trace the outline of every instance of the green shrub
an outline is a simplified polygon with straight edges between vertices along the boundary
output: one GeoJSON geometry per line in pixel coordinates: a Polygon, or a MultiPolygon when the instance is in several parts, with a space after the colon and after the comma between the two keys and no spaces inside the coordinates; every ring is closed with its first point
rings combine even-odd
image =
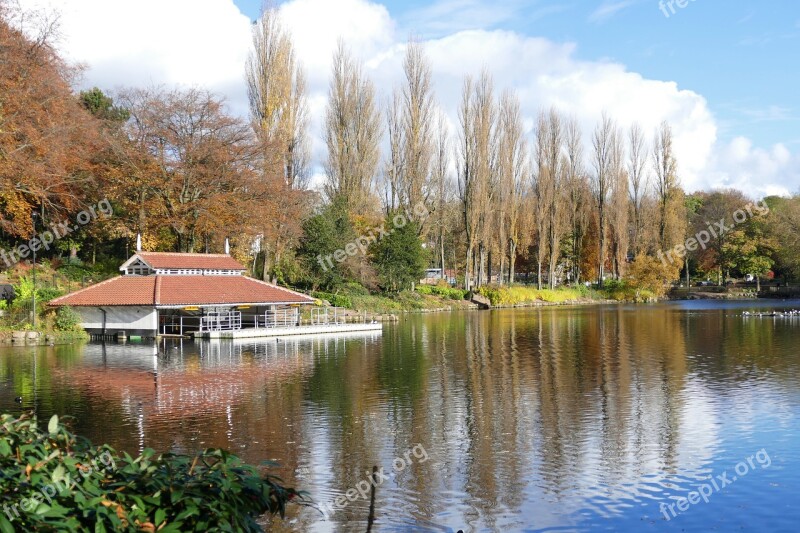
{"type": "Polygon", "coordinates": [[[341,290],[348,295],[355,296],[367,296],[370,294],[368,289],[360,283],[354,282],[348,282],[342,286],[341,290]]]}
{"type": "Polygon", "coordinates": [[[56,287],[50,286],[45,286],[41,287],[37,287],[37,298],[41,303],[48,302],[51,300],[64,294],[64,291],[56,287]]]}
{"type": "Polygon", "coordinates": [[[81,318],[79,314],[71,308],[67,306],[62,306],[57,309],[53,325],[57,331],[75,331],[80,329],[79,323],[80,325],[81,318]]]}
{"type": "Polygon", "coordinates": [[[452,287],[433,285],[421,285],[415,288],[417,292],[424,295],[433,295],[452,300],[465,300],[468,294],[468,291],[452,287]]]}
{"type": "Polygon", "coordinates": [[[332,306],[336,307],[353,308],[353,304],[351,298],[343,295],[329,293],[323,292],[312,292],[311,296],[315,298],[328,301],[332,306]]]}
{"type": "Polygon", "coordinates": [[[296,496],[302,504],[305,494],[282,486],[279,478],[269,475],[261,476],[256,469],[223,450],[209,449],[194,456],[171,454],[156,455],[150,448],[136,458],[107,446],[95,446],[69,433],[54,415],[45,429],[39,427],[36,417],[24,415],[18,419],[6,414],[0,416],[0,508],[0,531],[158,531],[167,533],[185,531],[262,531],[255,519],[266,513],[285,515],[285,505],[296,496]]]}

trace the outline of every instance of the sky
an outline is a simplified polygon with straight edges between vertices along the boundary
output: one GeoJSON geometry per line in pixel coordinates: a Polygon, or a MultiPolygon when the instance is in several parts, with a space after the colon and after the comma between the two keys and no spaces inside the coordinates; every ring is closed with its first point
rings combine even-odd
{"type": "MultiPolygon", "coordinates": [[[[410,36],[422,42],[432,65],[437,98],[456,133],[456,108],[464,75],[477,75],[484,67],[493,74],[497,92],[510,88],[518,93],[529,130],[539,110],[554,106],[581,122],[588,149],[591,132],[604,110],[624,129],[638,121],[650,133],[664,119],[673,126],[680,178],[686,191],[736,187],[752,197],[800,192],[800,113],[797,88],[800,77],[800,4],[794,0],[774,0],[769,2],[702,0],[505,0],[372,1],[368,0],[287,0],[279,5],[308,76],[314,163],[318,170],[325,156],[321,128],[333,49],[341,36],[361,61],[384,100],[401,81],[403,52],[410,36]]],[[[24,7],[54,9],[60,12],[60,52],[87,67],[80,85],[112,92],[120,87],[159,85],[202,86],[225,96],[231,112],[245,116],[247,105],[243,70],[250,43],[250,25],[259,15],[262,0],[19,0],[24,7]]]]}

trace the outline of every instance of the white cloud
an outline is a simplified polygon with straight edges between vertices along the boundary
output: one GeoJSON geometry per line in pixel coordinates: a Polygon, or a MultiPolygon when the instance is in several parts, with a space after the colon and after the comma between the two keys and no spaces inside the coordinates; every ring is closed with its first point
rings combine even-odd
{"type": "Polygon", "coordinates": [[[754,198],[769,195],[784,195],[800,193],[800,155],[791,153],[785,145],[780,143],[767,150],[753,146],[752,141],[744,137],[736,137],[729,144],[720,146],[715,151],[709,164],[708,185],[713,188],[737,188],[754,198]]]}
{"type": "MultiPolygon", "coordinates": [[[[601,112],[606,109],[624,128],[638,120],[649,133],[665,118],[674,126],[680,175],[687,190],[734,185],[753,195],[800,190],[799,160],[782,143],[770,149],[759,148],[743,137],[725,145],[717,141],[718,123],[701,94],[679,88],[675,82],[646,79],[616,62],[577,60],[574,44],[554,42],[503,30],[457,30],[424,42],[433,67],[437,96],[453,122],[464,74],[478,74],[486,66],[493,74],[498,92],[507,86],[518,91],[530,125],[539,109],[553,105],[579,118],[587,141],[601,112]]],[[[250,42],[250,22],[230,0],[184,0],[121,2],[82,0],[56,4],[62,12],[63,51],[72,59],[88,64],[84,84],[109,89],[119,86],[141,86],[156,83],[203,86],[226,95],[234,112],[246,113],[246,97],[242,71],[250,42]]],[[[315,156],[319,164],[324,154],[321,132],[331,58],[337,40],[342,37],[365,64],[384,99],[399,80],[406,36],[384,6],[364,0],[291,0],[280,7],[294,36],[298,54],[308,72],[315,156]]],[[[449,5],[481,5],[470,0],[444,0],[433,6],[446,11],[449,5]]],[[[618,0],[602,4],[613,12],[632,1],[618,0]]],[[[21,0],[24,6],[40,6],[52,0],[21,0]]]]}
{"type": "Polygon", "coordinates": [[[620,12],[641,2],[643,0],[606,0],[590,15],[589,19],[591,22],[600,23],[604,22],[613,17],[620,12]]]}

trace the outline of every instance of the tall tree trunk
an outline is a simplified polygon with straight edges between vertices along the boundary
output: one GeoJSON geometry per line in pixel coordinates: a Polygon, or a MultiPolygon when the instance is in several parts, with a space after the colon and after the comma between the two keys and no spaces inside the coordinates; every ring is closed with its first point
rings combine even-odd
{"type": "Polygon", "coordinates": [[[472,291],[471,276],[471,265],[473,257],[473,251],[471,243],[467,248],[466,255],[466,260],[464,277],[465,291],[472,291]]]}
{"type": "Polygon", "coordinates": [[[516,249],[516,242],[512,239],[509,243],[509,261],[508,280],[508,284],[511,285],[515,282],[515,271],[516,249]]]}
{"type": "Polygon", "coordinates": [[[492,282],[492,253],[491,248],[488,252],[487,271],[487,284],[491,284],[492,282]]]}

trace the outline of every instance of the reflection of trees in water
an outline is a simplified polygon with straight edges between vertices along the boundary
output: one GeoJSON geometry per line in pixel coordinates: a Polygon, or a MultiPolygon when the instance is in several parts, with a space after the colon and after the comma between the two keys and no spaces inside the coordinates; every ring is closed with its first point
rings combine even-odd
{"type": "MultiPolygon", "coordinates": [[[[378,489],[377,514],[421,521],[444,515],[463,516],[467,526],[501,528],[516,514],[521,523],[560,524],[579,502],[602,513],[612,511],[624,483],[633,491],[644,475],[680,473],[714,453],[717,410],[710,393],[736,403],[741,383],[787,384],[794,364],[786,355],[795,333],[790,323],[732,319],[722,311],[697,318],[665,306],[475,312],[412,317],[384,329],[383,335],[249,343],[185,343],[182,350],[158,349],[164,356],[154,359],[152,347],[91,346],[39,352],[37,376],[40,391],[39,409],[79,413],[77,432],[134,452],[142,445],[191,451],[210,446],[228,448],[252,463],[275,458],[285,479],[311,491],[319,502],[330,502],[365,478],[372,465],[391,469],[392,460],[421,443],[430,457],[424,464],[415,459],[402,475],[378,489]]],[[[30,359],[0,355],[0,378],[32,388],[30,359]]],[[[364,530],[368,503],[359,500],[333,517],[341,530],[364,530]]],[[[309,529],[319,514],[293,509],[296,524],[276,523],[273,529],[309,529]]]]}

